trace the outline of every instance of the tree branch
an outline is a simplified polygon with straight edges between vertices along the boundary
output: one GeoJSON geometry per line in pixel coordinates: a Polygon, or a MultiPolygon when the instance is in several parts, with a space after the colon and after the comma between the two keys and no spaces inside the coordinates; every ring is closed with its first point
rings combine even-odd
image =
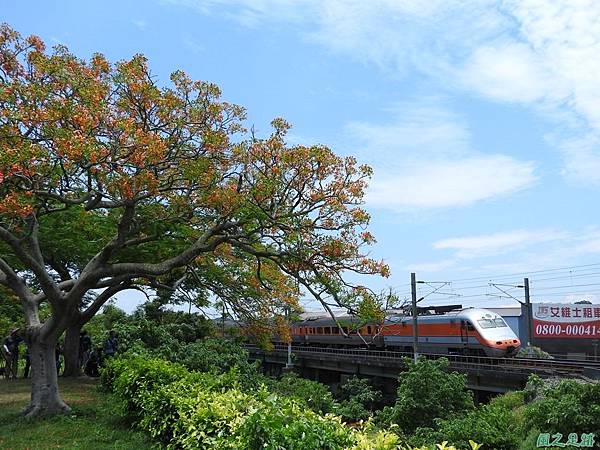
{"type": "Polygon", "coordinates": [[[61,293],[56,284],[47,272],[43,264],[41,264],[33,257],[26,252],[18,239],[14,235],[4,228],[0,226],[0,239],[7,243],[25,266],[33,272],[46,296],[51,303],[57,303],[61,298],[61,293]]]}
{"type": "Polygon", "coordinates": [[[109,287],[99,294],[93,302],[81,313],[80,318],[80,323],[83,324],[88,322],[99,310],[109,299],[118,293],[125,290],[132,288],[132,283],[130,279],[119,284],[109,287]]]}

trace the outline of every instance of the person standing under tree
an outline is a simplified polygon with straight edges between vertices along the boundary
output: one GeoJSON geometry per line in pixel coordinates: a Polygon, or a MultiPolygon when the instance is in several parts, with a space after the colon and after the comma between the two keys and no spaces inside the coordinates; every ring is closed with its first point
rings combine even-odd
{"type": "Polygon", "coordinates": [[[17,377],[19,353],[19,345],[23,340],[19,334],[19,329],[14,329],[4,341],[1,350],[6,362],[5,376],[8,378],[16,379],[17,377]]]}
{"type": "Polygon", "coordinates": [[[92,340],[86,330],[82,330],[80,334],[79,349],[79,366],[85,370],[88,361],[92,350],[92,340]]]}
{"type": "Polygon", "coordinates": [[[118,351],[118,341],[116,337],[116,334],[114,330],[111,330],[109,334],[109,338],[106,340],[104,348],[104,354],[106,358],[109,358],[115,356],[115,355],[118,351]]]}

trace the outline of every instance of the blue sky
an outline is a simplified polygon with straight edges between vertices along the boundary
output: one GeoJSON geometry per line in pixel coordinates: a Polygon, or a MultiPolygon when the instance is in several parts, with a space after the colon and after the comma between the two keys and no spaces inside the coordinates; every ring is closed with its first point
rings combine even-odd
{"type": "MultiPolygon", "coordinates": [[[[248,124],[267,135],[271,118],[281,115],[293,124],[290,142],[325,143],[341,154],[353,154],[376,170],[366,199],[377,243],[371,254],[390,263],[392,278],[367,281],[373,288],[397,287],[402,293],[413,269],[422,280],[450,281],[471,278],[513,280],[530,273],[535,301],[596,299],[600,285],[595,287],[600,258],[600,214],[597,206],[600,187],[600,2],[579,0],[450,1],[444,0],[281,0],[41,1],[19,2],[3,0],[0,17],[23,34],[37,34],[49,43],[62,43],[83,58],[100,51],[114,61],[144,52],[159,80],[166,82],[170,72],[182,68],[194,78],[212,81],[220,85],[227,100],[247,107],[248,124]],[[559,289],[541,279],[549,273],[564,275],[559,289]],[[562,271],[532,272],[563,267],[562,271]]],[[[447,288],[458,294],[471,283],[473,296],[451,301],[467,303],[511,302],[489,296],[489,288],[472,287],[482,281],[457,281],[447,288]]]]}

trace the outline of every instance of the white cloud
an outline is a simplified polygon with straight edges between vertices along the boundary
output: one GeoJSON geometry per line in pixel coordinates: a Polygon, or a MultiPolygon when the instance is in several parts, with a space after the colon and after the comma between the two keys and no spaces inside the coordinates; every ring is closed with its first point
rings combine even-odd
{"type": "Polygon", "coordinates": [[[532,162],[520,161],[506,155],[479,152],[472,148],[470,131],[460,118],[441,107],[436,100],[427,99],[416,104],[403,104],[391,109],[395,119],[388,124],[375,124],[363,122],[352,122],[347,125],[346,130],[356,144],[358,157],[374,166],[375,175],[365,197],[368,206],[403,212],[424,209],[433,209],[464,206],[516,192],[531,186],[537,179],[534,172],[535,166],[532,162]]]}
{"type": "Polygon", "coordinates": [[[141,19],[135,19],[133,20],[132,21],[133,25],[137,27],[140,31],[144,31],[147,29],[147,25],[148,25],[146,21],[141,19]]]}
{"type": "MultiPolygon", "coordinates": [[[[465,263],[469,263],[471,267],[468,271],[474,274],[525,274],[551,267],[567,267],[583,260],[594,261],[600,253],[600,229],[593,227],[568,231],[552,229],[521,229],[485,234],[445,238],[432,243],[432,249],[449,254],[440,259],[412,265],[406,269],[422,272],[438,272],[450,269],[465,268],[465,263]]],[[[597,267],[593,269],[585,269],[581,272],[573,271],[574,275],[583,276],[587,273],[597,271],[597,267]]],[[[541,278],[548,277],[547,273],[541,278]]]]}
{"type": "Polygon", "coordinates": [[[473,89],[486,96],[495,100],[513,102],[531,102],[543,100],[551,96],[556,97],[559,92],[559,83],[546,72],[539,57],[525,44],[511,42],[492,46],[483,46],[475,50],[465,65],[455,74],[464,89],[473,89]]]}
{"type": "Polygon", "coordinates": [[[552,119],[562,129],[551,138],[565,159],[564,175],[573,180],[589,183],[600,183],[600,172],[594,169],[600,165],[600,2],[596,0],[467,0],[456,2],[441,0],[416,1],[412,0],[329,0],[325,2],[320,0],[164,0],[172,3],[190,6],[206,14],[218,13],[229,17],[246,26],[257,26],[267,23],[292,23],[297,25],[303,36],[345,56],[400,72],[408,68],[415,69],[445,85],[467,91],[497,101],[524,104],[552,119]]]}
{"type": "Polygon", "coordinates": [[[367,195],[367,205],[385,207],[402,211],[412,208],[440,208],[462,206],[467,206],[480,201],[516,192],[530,186],[537,179],[533,173],[533,163],[524,163],[504,155],[481,155],[454,161],[449,160],[432,162],[423,161],[422,165],[408,166],[403,172],[379,174],[373,180],[367,195]]]}
{"type": "Polygon", "coordinates": [[[455,256],[459,258],[470,258],[496,255],[521,250],[529,246],[552,241],[562,241],[569,239],[569,235],[564,232],[553,230],[515,230],[515,231],[473,236],[449,238],[438,241],[433,244],[434,248],[440,250],[451,250],[455,251],[455,256]]]}

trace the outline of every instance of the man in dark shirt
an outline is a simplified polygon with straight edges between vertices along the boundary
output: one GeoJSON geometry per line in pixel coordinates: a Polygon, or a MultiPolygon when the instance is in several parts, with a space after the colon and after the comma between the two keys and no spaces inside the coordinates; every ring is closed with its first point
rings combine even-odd
{"type": "Polygon", "coordinates": [[[17,377],[19,350],[19,344],[24,340],[19,335],[19,329],[14,329],[4,341],[2,347],[2,353],[6,362],[5,377],[16,379],[17,377]]]}
{"type": "Polygon", "coordinates": [[[82,330],[80,334],[80,340],[79,345],[80,343],[79,354],[79,366],[85,369],[86,365],[91,353],[92,347],[92,341],[89,335],[86,330],[82,330]]]}
{"type": "Polygon", "coordinates": [[[118,340],[117,340],[115,331],[111,330],[109,334],[109,337],[105,343],[104,350],[105,357],[108,358],[115,356],[115,355],[118,351],[118,340]]]}

